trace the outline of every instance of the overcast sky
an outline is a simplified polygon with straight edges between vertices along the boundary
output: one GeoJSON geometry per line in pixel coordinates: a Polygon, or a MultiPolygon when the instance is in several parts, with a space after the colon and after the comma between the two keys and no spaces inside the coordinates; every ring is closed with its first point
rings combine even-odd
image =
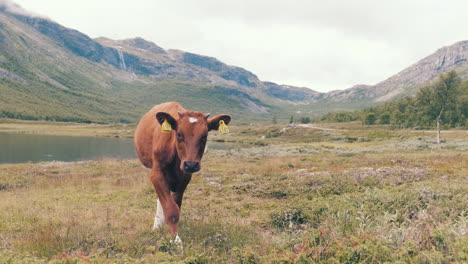
{"type": "Polygon", "coordinates": [[[92,37],[104,36],[114,39],[140,37],[149,40],[166,49],[177,49],[215,57],[228,64],[242,67],[255,73],[262,80],[297,86],[304,86],[321,92],[339,89],[345,89],[357,84],[374,84],[389,77],[442,47],[463,40],[468,40],[468,0],[393,0],[389,1],[369,0],[330,0],[326,1],[300,0],[235,0],[231,1],[217,0],[78,0],[14,0],[25,9],[46,16],[63,25],[80,31],[92,37]]]}

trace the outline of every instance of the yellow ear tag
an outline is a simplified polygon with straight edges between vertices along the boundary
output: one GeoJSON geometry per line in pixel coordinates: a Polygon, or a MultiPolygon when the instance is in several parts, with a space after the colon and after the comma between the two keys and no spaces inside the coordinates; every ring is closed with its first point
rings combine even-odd
{"type": "Polygon", "coordinates": [[[220,120],[219,123],[219,125],[218,130],[220,134],[222,134],[229,133],[229,129],[227,125],[225,124],[224,120],[220,120]]]}
{"type": "Polygon", "coordinates": [[[166,133],[172,132],[170,131],[172,130],[171,126],[166,119],[165,119],[161,126],[161,132],[166,133]]]}

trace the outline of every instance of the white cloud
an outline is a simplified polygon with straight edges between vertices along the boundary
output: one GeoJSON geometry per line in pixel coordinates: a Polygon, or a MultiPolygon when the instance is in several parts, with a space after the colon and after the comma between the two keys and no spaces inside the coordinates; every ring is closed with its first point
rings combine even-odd
{"type": "Polygon", "coordinates": [[[93,37],[103,36],[118,39],[140,36],[165,48],[174,48],[215,57],[229,64],[243,67],[255,73],[263,80],[299,86],[304,86],[321,91],[344,89],[356,84],[372,84],[383,80],[443,46],[468,38],[466,13],[468,2],[460,0],[437,1],[433,0],[406,1],[402,0],[386,1],[365,0],[345,1],[332,0],[328,1],[295,0],[289,1],[257,0],[242,0],[232,1],[210,0],[185,1],[179,0],[166,1],[146,0],[118,1],[96,0],[67,1],[59,0],[16,0],[26,10],[45,15],[66,26],[77,29],[93,37]]]}
{"type": "Polygon", "coordinates": [[[23,15],[30,16],[34,16],[38,17],[47,18],[46,16],[42,16],[38,14],[28,11],[24,9],[20,6],[14,2],[10,0],[0,0],[0,9],[3,9],[7,11],[8,12],[23,15]]]}

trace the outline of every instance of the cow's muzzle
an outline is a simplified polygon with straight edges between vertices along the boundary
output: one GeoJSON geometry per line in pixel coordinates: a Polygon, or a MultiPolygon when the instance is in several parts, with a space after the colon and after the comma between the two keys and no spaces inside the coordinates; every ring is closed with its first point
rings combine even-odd
{"type": "Polygon", "coordinates": [[[186,161],[183,163],[184,171],[188,173],[192,173],[196,172],[200,170],[200,166],[199,162],[196,162],[186,161]]]}

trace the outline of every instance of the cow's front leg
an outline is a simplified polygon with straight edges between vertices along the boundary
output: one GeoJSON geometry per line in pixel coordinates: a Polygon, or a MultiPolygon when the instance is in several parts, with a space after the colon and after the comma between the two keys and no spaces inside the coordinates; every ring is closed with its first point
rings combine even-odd
{"type": "Polygon", "coordinates": [[[189,183],[191,179],[192,174],[183,174],[183,176],[181,179],[180,183],[178,184],[176,192],[172,192],[172,195],[174,200],[179,207],[180,211],[181,210],[183,195],[185,191],[187,186],[189,183]]]}
{"type": "Polygon", "coordinates": [[[151,180],[156,191],[158,198],[158,211],[159,208],[163,209],[157,212],[155,219],[155,225],[162,222],[161,217],[164,216],[163,220],[167,223],[169,231],[172,235],[177,236],[178,229],[177,225],[179,221],[180,213],[179,207],[176,203],[171,195],[170,190],[168,184],[165,179],[162,172],[158,168],[153,168],[151,174],[151,180]],[[158,218],[158,212],[161,214],[158,218]]]}
{"type": "Polygon", "coordinates": [[[164,213],[161,203],[159,199],[157,199],[157,204],[156,215],[154,220],[154,224],[152,230],[155,231],[163,227],[164,224],[166,224],[164,213]]]}

